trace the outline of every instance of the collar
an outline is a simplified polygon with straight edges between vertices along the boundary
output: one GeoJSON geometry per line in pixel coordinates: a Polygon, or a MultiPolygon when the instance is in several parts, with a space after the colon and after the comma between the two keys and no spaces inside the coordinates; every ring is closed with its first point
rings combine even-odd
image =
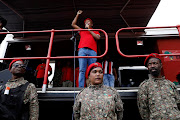
{"type": "Polygon", "coordinates": [[[20,81],[24,80],[24,77],[21,77],[16,79],[11,80],[13,79],[8,80],[8,82],[13,82],[20,81]]]}
{"type": "Polygon", "coordinates": [[[162,78],[157,78],[151,77],[153,76],[149,74],[149,79],[156,81],[163,80],[165,79],[165,76],[160,77],[162,78]]]}
{"type": "Polygon", "coordinates": [[[89,88],[98,89],[98,88],[102,88],[103,87],[103,83],[102,83],[98,85],[90,85],[89,88]]]}

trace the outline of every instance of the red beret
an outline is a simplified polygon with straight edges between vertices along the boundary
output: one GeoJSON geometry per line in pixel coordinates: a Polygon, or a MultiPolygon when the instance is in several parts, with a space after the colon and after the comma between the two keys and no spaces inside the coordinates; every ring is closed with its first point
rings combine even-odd
{"type": "Polygon", "coordinates": [[[93,63],[89,65],[86,71],[86,79],[87,79],[90,72],[93,68],[99,67],[103,68],[102,67],[101,63],[97,62],[95,63],[93,63]]]}
{"type": "Polygon", "coordinates": [[[23,63],[23,60],[19,59],[14,59],[14,61],[13,59],[9,65],[9,70],[10,70],[13,63],[17,61],[22,61],[23,63]]]}
{"type": "Polygon", "coordinates": [[[150,58],[158,58],[161,62],[161,58],[159,54],[155,53],[150,53],[152,54],[149,54],[146,58],[144,62],[144,64],[147,68],[147,63],[150,58]]]}
{"type": "Polygon", "coordinates": [[[88,20],[92,21],[93,22],[90,18],[88,18],[84,20],[84,24],[85,24],[85,21],[88,20]]]}

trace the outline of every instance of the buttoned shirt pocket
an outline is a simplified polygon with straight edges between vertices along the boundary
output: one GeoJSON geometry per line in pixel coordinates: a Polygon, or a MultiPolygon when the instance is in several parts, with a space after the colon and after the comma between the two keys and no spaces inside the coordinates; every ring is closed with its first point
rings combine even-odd
{"type": "Polygon", "coordinates": [[[159,92],[158,94],[157,91],[153,90],[151,91],[150,91],[148,96],[149,108],[151,110],[155,110],[155,106],[156,100],[158,97],[159,92]]]}
{"type": "Polygon", "coordinates": [[[156,105],[156,101],[151,99],[150,101],[149,99],[149,108],[151,111],[152,112],[157,111],[158,107],[157,109],[158,106],[156,105]]]}
{"type": "Polygon", "coordinates": [[[160,115],[158,111],[157,112],[153,112],[150,116],[150,120],[162,120],[158,117],[160,117],[160,115]]]}
{"type": "Polygon", "coordinates": [[[103,112],[102,112],[104,117],[106,118],[107,116],[111,117],[112,114],[113,117],[115,113],[115,103],[113,95],[110,94],[108,95],[105,94],[104,96],[103,105],[103,112]],[[109,113],[111,112],[111,114],[109,113]]]}

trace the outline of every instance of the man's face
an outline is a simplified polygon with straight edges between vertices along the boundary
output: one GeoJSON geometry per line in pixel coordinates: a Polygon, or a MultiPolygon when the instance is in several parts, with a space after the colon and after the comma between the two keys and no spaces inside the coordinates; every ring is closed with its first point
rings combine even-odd
{"type": "Polygon", "coordinates": [[[14,76],[22,77],[24,75],[25,71],[25,66],[22,61],[17,61],[13,63],[10,71],[14,76]]]}
{"type": "Polygon", "coordinates": [[[150,58],[147,64],[147,65],[149,72],[152,76],[157,77],[159,76],[162,68],[162,64],[159,59],[155,58],[150,58]]]}
{"type": "Polygon", "coordinates": [[[97,85],[102,83],[103,81],[103,71],[101,67],[97,67],[93,69],[92,69],[89,76],[90,82],[92,85],[97,85]]]}
{"type": "Polygon", "coordinates": [[[85,23],[85,28],[92,28],[93,24],[91,20],[86,20],[85,23]]]}

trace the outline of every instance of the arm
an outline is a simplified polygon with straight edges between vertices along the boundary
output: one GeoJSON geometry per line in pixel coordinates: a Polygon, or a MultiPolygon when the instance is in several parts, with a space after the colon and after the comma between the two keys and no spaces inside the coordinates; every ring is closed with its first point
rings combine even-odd
{"type": "Polygon", "coordinates": [[[38,73],[37,69],[34,73],[35,78],[37,75],[37,71],[38,73]]]}
{"type": "Polygon", "coordinates": [[[73,108],[73,111],[75,120],[79,120],[80,119],[80,115],[81,103],[78,99],[79,99],[78,96],[79,98],[79,94],[78,94],[75,101],[73,108]]]}
{"type": "Polygon", "coordinates": [[[90,24],[86,24],[86,28],[90,29],[89,30],[89,31],[93,37],[94,39],[99,40],[100,39],[100,35],[95,33],[92,31],[91,32],[91,28],[90,24]]]}
{"type": "Polygon", "coordinates": [[[99,40],[100,39],[100,35],[99,34],[95,34],[93,31],[89,31],[93,37],[94,39],[99,40]]]}
{"type": "Polygon", "coordinates": [[[175,90],[173,90],[175,95],[176,103],[179,110],[180,110],[180,98],[179,93],[176,86],[175,87],[174,83],[172,88],[175,90]]]}
{"type": "Polygon", "coordinates": [[[149,118],[149,110],[148,106],[147,102],[148,104],[148,99],[146,89],[145,88],[140,86],[140,87],[137,94],[137,104],[139,109],[139,113],[140,113],[142,119],[144,120],[148,120],[149,118]]]}
{"type": "Polygon", "coordinates": [[[115,68],[113,68],[113,73],[116,81],[118,78],[117,77],[117,73],[115,68]]]}
{"type": "Polygon", "coordinates": [[[35,78],[37,75],[37,73],[39,69],[39,65],[38,65],[34,73],[35,78]]]}
{"type": "Polygon", "coordinates": [[[72,22],[71,26],[75,29],[79,29],[81,28],[77,25],[77,21],[80,14],[82,14],[83,11],[81,10],[79,10],[76,15],[73,21],[72,22]]]}
{"type": "Polygon", "coordinates": [[[49,71],[48,75],[49,77],[52,73],[52,69],[50,65],[49,64],[49,68],[48,72],[49,71]]]}
{"type": "Polygon", "coordinates": [[[39,114],[39,105],[37,95],[38,97],[36,89],[37,88],[33,85],[35,84],[30,83],[28,86],[26,91],[27,91],[25,95],[25,98],[28,98],[24,100],[25,103],[29,102],[29,113],[30,117],[29,115],[29,120],[38,120],[39,114]]]}
{"type": "Polygon", "coordinates": [[[120,97],[119,93],[116,92],[115,101],[115,106],[116,104],[115,109],[116,107],[117,120],[122,120],[123,116],[123,110],[124,112],[123,107],[123,103],[120,97]]]}

